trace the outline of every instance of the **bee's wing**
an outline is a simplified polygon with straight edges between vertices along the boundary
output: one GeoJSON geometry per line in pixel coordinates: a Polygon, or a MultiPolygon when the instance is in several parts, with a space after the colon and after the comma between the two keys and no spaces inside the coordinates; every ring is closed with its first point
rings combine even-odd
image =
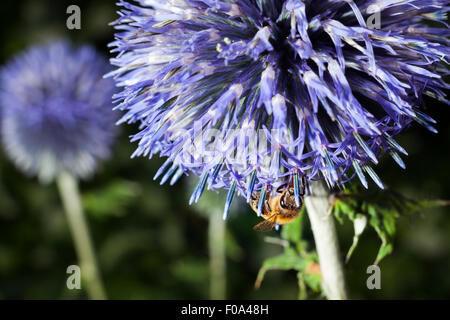
{"type": "Polygon", "coordinates": [[[270,231],[274,228],[276,224],[275,219],[271,218],[267,219],[269,220],[264,220],[264,221],[258,224],[253,227],[253,230],[259,232],[266,232],[270,231]]]}

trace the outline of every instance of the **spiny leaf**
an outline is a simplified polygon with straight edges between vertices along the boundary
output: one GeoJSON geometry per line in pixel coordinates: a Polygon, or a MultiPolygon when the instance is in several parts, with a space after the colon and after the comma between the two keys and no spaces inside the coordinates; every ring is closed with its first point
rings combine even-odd
{"type": "Polygon", "coordinates": [[[379,264],[380,261],[384,259],[387,255],[391,254],[393,250],[393,245],[390,243],[382,243],[382,244],[378,252],[375,264],[379,264]]]}
{"type": "Polygon", "coordinates": [[[262,282],[267,271],[272,270],[289,270],[304,271],[308,265],[308,261],[299,256],[295,250],[291,248],[287,248],[284,253],[278,256],[270,258],[265,260],[258,274],[255,284],[255,288],[259,288],[262,282]]]}
{"type": "MultiPolygon", "coordinates": [[[[376,263],[378,263],[389,254],[393,251],[392,238],[395,234],[396,228],[396,219],[402,216],[407,216],[425,209],[433,207],[450,205],[449,201],[438,200],[422,201],[408,198],[399,193],[392,190],[379,190],[375,192],[361,191],[356,188],[351,188],[334,195],[334,201],[333,214],[341,224],[346,216],[352,223],[361,215],[367,216],[371,227],[376,231],[382,243],[377,256],[376,263]]],[[[350,258],[356,247],[360,236],[355,234],[352,245],[347,255],[347,260],[350,258]]]]}
{"type": "Polygon", "coordinates": [[[354,225],[355,234],[353,238],[353,242],[346,256],[346,262],[347,264],[351,257],[359,242],[360,237],[364,231],[367,225],[367,217],[364,215],[360,214],[359,213],[353,221],[354,225]]]}

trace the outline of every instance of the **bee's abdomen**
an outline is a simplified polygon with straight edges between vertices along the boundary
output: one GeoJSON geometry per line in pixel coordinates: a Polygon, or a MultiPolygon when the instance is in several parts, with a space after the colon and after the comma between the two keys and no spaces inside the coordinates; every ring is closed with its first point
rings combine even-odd
{"type": "Polygon", "coordinates": [[[294,221],[298,216],[299,215],[299,211],[293,211],[293,212],[282,214],[279,215],[277,219],[277,224],[281,225],[290,223],[294,221]]]}

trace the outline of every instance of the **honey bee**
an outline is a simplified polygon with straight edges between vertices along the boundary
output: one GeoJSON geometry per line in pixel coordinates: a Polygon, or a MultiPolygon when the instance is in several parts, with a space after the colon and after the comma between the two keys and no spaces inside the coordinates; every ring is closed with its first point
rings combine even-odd
{"type": "MultiPolygon", "coordinates": [[[[296,204],[295,197],[294,187],[290,185],[285,185],[278,188],[275,195],[272,195],[268,192],[265,199],[261,215],[265,220],[253,227],[253,230],[261,232],[267,232],[272,230],[275,226],[280,225],[288,224],[294,221],[298,217],[303,205],[303,199],[305,187],[304,186],[305,183],[303,178],[302,183],[303,187],[301,188],[299,205],[296,204]]],[[[255,212],[258,213],[258,205],[261,193],[253,194],[249,204],[255,212]]]]}

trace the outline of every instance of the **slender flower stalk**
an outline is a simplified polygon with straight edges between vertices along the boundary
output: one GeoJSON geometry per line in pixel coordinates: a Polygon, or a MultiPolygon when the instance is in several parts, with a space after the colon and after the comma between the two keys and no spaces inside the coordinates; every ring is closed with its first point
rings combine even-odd
{"type": "Polygon", "coordinates": [[[226,299],[226,263],[225,240],[225,223],[222,218],[220,210],[216,210],[212,212],[209,212],[209,228],[208,232],[209,246],[210,276],[210,299],[215,300],[222,300],[226,299]]]}
{"type": "Polygon", "coordinates": [[[316,182],[311,186],[313,194],[305,199],[305,203],[315,241],[317,251],[319,258],[320,266],[322,277],[322,284],[326,297],[331,300],[343,300],[348,298],[340,249],[336,230],[333,217],[328,214],[330,206],[329,199],[329,193],[321,183],[316,182]]]}
{"type": "Polygon", "coordinates": [[[80,265],[81,273],[86,285],[88,294],[93,300],[105,300],[106,296],[96,259],[94,248],[92,243],[87,221],[84,213],[76,179],[72,174],[63,172],[59,174],[56,180],[63,204],[67,220],[72,236],[80,265]]]}

